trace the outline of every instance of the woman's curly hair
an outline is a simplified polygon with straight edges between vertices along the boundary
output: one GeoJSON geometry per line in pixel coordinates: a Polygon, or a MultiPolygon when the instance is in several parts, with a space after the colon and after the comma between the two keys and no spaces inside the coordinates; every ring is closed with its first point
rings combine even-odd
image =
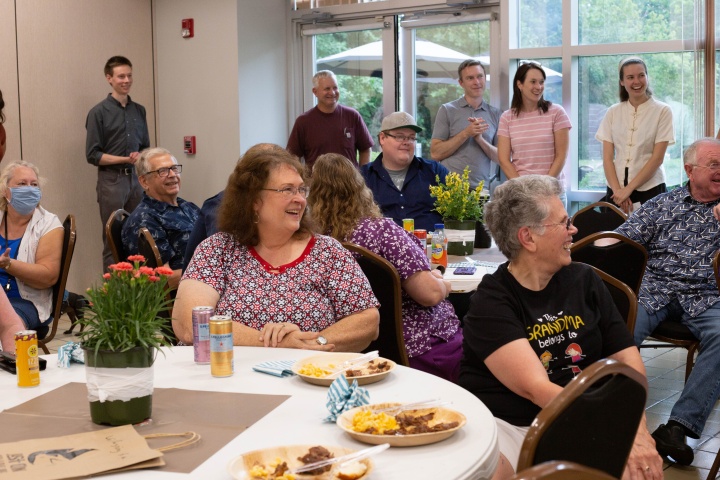
{"type": "MultiPolygon", "coordinates": [[[[241,157],[229,179],[218,213],[218,230],[232,234],[236,241],[242,245],[253,246],[259,244],[259,237],[254,206],[258,202],[262,201],[260,196],[263,189],[267,187],[267,183],[272,171],[285,166],[294,169],[307,183],[307,177],[305,168],[296,157],[279,146],[270,144],[260,144],[252,147],[241,157]]],[[[303,237],[312,233],[313,229],[306,211],[300,222],[300,228],[295,232],[294,237],[303,237]]]]}
{"type": "Polygon", "coordinates": [[[362,176],[356,167],[352,162],[342,155],[332,153],[319,156],[313,167],[312,182],[308,201],[311,206],[311,215],[320,232],[331,236],[340,241],[347,241],[361,219],[368,218],[380,218],[382,214],[362,176]]]}

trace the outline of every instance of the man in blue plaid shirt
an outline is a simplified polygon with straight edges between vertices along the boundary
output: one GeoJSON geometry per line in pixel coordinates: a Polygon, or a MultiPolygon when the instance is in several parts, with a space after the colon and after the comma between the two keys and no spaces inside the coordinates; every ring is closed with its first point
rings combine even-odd
{"type": "Polygon", "coordinates": [[[700,437],[708,417],[720,395],[720,297],[714,275],[713,259],[720,246],[720,224],[712,212],[720,202],[720,139],[704,138],[693,143],[685,152],[684,165],[689,181],[686,185],[648,201],[615,231],[645,246],[648,253],[648,263],[638,298],[639,304],[634,336],[636,344],[640,345],[663,320],[670,318],[680,319],[701,342],[701,347],[694,367],[679,398],[674,405],[667,424],[661,425],[653,434],[659,453],[685,466],[693,462],[693,449],[686,444],[686,436],[696,439],[700,437]]]}

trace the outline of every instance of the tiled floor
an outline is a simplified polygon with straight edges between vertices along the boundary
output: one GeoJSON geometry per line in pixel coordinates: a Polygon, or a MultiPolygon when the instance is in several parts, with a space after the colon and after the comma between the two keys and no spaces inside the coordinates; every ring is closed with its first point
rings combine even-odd
{"type": "MultiPolygon", "coordinates": [[[[650,387],[649,392],[646,413],[648,427],[651,432],[659,425],[666,422],[675,400],[679,395],[684,385],[685,364],[687,351],[681,348],[642,348],[641,352],[646,368],[650,387]]],[[[695,449],[695,459],[691,466],[687,467],[665,464],[665,480],[675,480],[706,479],[713,462],[720,446],[720,407],[716,404],[715,409],[711,414],[700,439],[696,440],[688,439],[689,444],[695,449]]]]}
{"type": "MultiPolygon", "coordinates": [[[[642,348],[641,353],[646,366],[650,387],[647,405],[647,418],[648,426],[651,432],[660,424],[666,422],[673,404],[683,387],[686,355],[686,350],[680,348],[666,349],[642,348]]],[[[695,459],[693,465],[689,467],[683,467],[669,464],[665,464],[665,480],[705,480],[720,447],[720,409],[717,404],[705,427],[703,434],[699,440],[688,440],[695,450],[695,459]]],[[[66,336],[63,332],[69,328],[69,320],[62,316],[56,337],[48,346],[51,352],[57,352],[58,347],[68,341],[77,341],[77,337],[72,334],[66,336]]]]}

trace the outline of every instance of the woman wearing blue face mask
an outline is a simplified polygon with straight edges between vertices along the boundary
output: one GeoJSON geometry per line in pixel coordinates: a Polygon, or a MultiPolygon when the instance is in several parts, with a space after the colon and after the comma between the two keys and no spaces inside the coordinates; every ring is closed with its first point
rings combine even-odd
{"type": "Polygon", "coordinates": [[[58,217],[39,206],[41,195],[38,168],[27,162],[22,161],[8,164],[0,175],[0,291],[0,341],[4,350],[14,351],[14,343],[11,339],[18,327],[42,331],[44,326],[50,320],[52,299],[52,287],[59,277],[63,236],[63,229],[58,217]]]}

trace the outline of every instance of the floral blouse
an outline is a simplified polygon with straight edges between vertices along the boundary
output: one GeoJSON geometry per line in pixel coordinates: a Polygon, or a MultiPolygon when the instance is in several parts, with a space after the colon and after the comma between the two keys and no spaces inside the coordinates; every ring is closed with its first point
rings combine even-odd
{"type": "Polygon", "coordinates": [[[249,327],[259,330],[268,322],[290,322],[299,326],[302,331],[321,331],[347,316],[379,305],[364,274],[349,252],[338,242],[332,238],[318,235],[312,238],[301,256],[293,262],[280,268],[280,273],[270,273],[265,264],[251,253],[248,247],[238,244],[229,233],[220,232],[203,241],[198,247],[183,277],[198,280],[210,286],[220,294],[215,313],[219,315],[227,315],[249,327]]]}
{"type": "MultiPolygon", "coordinates": [[[[396,267],[402,282],[418,271],[431,270],[425,249],[420,240],[400,227],[390,218],[367,218],[360,221],[349,241],[366,248],[383,257],[396,267]]],[[[459,330],[459,321],[451,303],[446,300],[433,307],[425,307],[416,302],[403,289],[402,298],[403,331],[407,350],[410,357],[418,356],[430,350],[431,337],[437,337],[447,341],[459,330]]]]}

